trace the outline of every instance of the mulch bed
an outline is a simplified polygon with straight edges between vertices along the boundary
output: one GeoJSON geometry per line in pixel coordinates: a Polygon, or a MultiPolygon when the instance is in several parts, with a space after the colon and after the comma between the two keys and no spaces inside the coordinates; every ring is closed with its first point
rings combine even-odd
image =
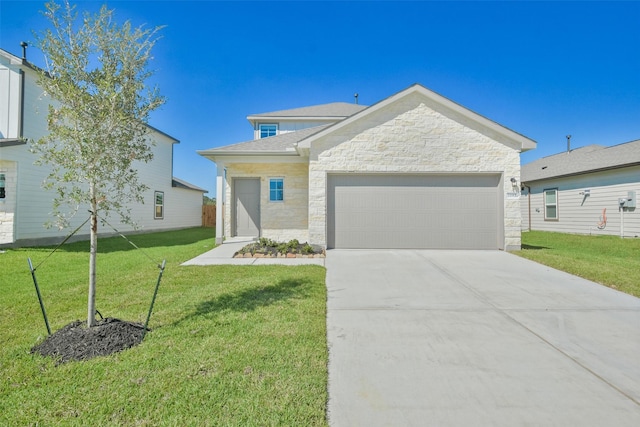
{"type": "Polygon", "coordinates": [[[144,324],[123,321],[115,318],[106,318],[97,321],[95,327],[87,328],[86,321],[74,321],[46,338],[43,342],[33,347],[30,352],[55,358],[58,364],[70,361],[86,360],[100,356],[104,356],[127,349],[139,344],[143,339],[144,324]]]}

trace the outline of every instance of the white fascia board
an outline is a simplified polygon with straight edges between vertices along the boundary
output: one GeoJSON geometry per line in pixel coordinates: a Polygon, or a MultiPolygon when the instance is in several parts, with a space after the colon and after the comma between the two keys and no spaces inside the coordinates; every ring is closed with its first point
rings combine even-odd
{"type": "Polygon", "coordinates": [[[298,143],[299,149],[309,149],[312,142],[344,127],[368,115],[372,114],[401,99],[414,93],[419,93],[436,103],[493,131],[504,136],[520,145],[522,151],[527,151],[536,148],[536,142],[489,119],[462,106],[449,99],[430,90],[419,84],[414,84],[408,88],[389,97],[323,130],[306,138],[298,143]]]}

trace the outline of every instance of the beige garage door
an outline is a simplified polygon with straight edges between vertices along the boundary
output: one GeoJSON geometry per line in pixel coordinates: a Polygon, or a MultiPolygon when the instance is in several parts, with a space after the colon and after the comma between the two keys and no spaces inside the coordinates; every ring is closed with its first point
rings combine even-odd
{"type": "Polygon", "coordinates": [[[502,246],[499,242],[503,211],[501,198],[498,189],[501,176],[484,174],[444,175],[384,175],[341,174],[328,176],[328,248],[386,248],[435,249],[497,249],[502,246]]]}

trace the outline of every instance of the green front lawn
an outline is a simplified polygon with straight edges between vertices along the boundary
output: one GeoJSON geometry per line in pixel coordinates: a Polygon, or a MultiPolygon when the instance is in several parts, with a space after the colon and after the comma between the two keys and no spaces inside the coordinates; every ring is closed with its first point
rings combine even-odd
{"type": "MultiPolygon", "coordinates": [[[[132,240],[154,260],[167,259],[167,265],[149,326],[152,330],[141,345],[114,355],[56,366],[54,361],[29,352],[31,347],[46,337],[46,331],[26,259],[31,256],[35,266],[49,254],[51,248],[24,248],[0,253],[1,322],[0,337],[0,425],[199,425],[326,425],[327,373],[325,269],[317,266],[178,266],[183,262],[212,248],[214,244],[212,228],[198,228],[183,231],[131,236],[132,240]]],[[[144,323],[159,270],[144,253],[129,246],[123,238],[99,240],[97,307],[103,316],[144,323]]],[[[88,242],[66,245],[38,268],[37,275],[52,329],[57,330],[73,320],[86,318],[86,301],[88,266],[88,242]]]]}
{"type": "Polygon", "coordinates": [[[640,298],[640,239],[622,239],[616,236],[592,236],[536,231],[522,232],[522,250],[513,252],[520,256],[563,271],[591,280],[640,298]]]}

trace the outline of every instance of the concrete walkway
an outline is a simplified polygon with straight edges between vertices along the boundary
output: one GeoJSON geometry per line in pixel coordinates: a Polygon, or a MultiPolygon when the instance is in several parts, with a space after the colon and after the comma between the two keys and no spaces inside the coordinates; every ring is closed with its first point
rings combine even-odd
{"type": "Polygon", "coordinates": [[[326,258],[328,297],[329,390],[328,418],[332,426],[640,426],[640,299],[500,251],[364,251],[330,250],[326,258]]]}
{"type": "Polygon", "coordinates": [[[234,254],[243,247],[255,241],[254,238],[235,237],[226,239],[224,243],[209,251],[181,264],[182,265],[258,265],[318,265],[325,266],[325,258],[233,258],[234,254]]]}

